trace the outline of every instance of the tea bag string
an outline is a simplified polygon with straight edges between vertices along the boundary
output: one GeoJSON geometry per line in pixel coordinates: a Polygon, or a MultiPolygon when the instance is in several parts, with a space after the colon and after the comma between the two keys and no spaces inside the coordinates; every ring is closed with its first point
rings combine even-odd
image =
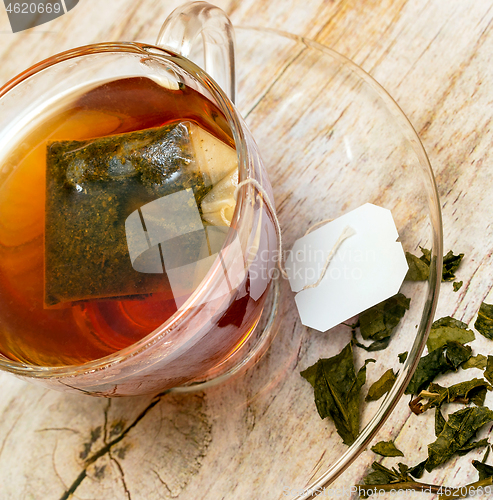
{"type": "MultiPolygon", "coordinates": [[[[280,224],[275,212],[273,204],[267,192],[257,180],[252,178],[248,178],[239,183],[235,189],[233,196],[236,202],[238,192],[241,187],[247,184],[253,184],[270,210],[279,236],[279,240],[278,249],[279,253],[278,266],[281,273],[284,278],[289,279],[287,272],[285,270],[282,262],[283,258],[282,249],[283,251],[282,234],[280,224]]],[[[346,226],[331,250],[327,256],[323,269],[318,279],[315,283],[305,285],[300,291],[312,288],[316,288],[324,278],[331,261],[343,241],[357,233],[352,227],[346,226]]],[[[305,236],[315,229],[332,221],[332,219],[326,219],[313,225],[305,232],[305,236]]]]}

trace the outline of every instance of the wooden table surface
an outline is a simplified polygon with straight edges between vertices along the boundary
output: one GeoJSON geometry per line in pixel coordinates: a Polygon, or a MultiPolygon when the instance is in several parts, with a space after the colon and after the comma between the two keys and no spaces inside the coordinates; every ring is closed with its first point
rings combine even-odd
{"type": "MultiPolygon", "coordinates": [[[[228,13],[234,24],[276,28],[308,37],[332,48],[356,62],[384,86],[408,116],[424,144],[436,176],[443,214],[445,250],[452,249],[467,254],[457,277],[465,283],[457,294],[449,287],[443,287],[436,317],[451,315],[472,325],[482,300],[493,302],[490,292],[493,279],[493,225],[490,220],[493,184],[492,118],[493,112],[493,4],[486,0],[221,0],[214,2],[228,13]]],[[[107,400],[50,392],[1,372],[0,377],[0,499],[56,499],[60,498],[101,499],[221,498],[239,500],[250,497],[231,480],[219,482],[203,480],[199,489],[190,479],[197,474],[216,431],[205,415],[203,394],[187,395],[188,420],[183,415],[184,396],[176,396],[156,402],[150,398],[107,400]],[[181,448],[177,456],[165,453],[178,443],[181,448]]],[[[0,85],[36,62],[62,50],[99,41],[134,40],[153,43],[165,17],[182,2],[178,0],[81,0],[78,6],[61,18],[24,32],[12,34],[4,7],[0,5],[0,85]]],[[[410,463],[422,458],[427,443],[433,440],[432,422],[414,418],[403,399],[378,436],[378,440],[394,438],[410,463]]],[[[457,486],[477,480],[469,459],[480,457],[479,452],[451,462],[428,477],[426,481],[457,486]]],[[[367,450],[331,487],[345,489],[360,481],[376,456],[367,450]]],[[[267,459],[254,473],[245,470],[237,481],[256,481],[279,491],[271,498],[292,498],[273,483],[269,485],[269,467],[277,463],[267,459]]],[[[333,492],[321,498],[357,498],[355,494],[333,492]]],[[[493,351],[484,340],[480,352],[493,351]]],[[[290,484],[293,489],[304,484],[290,484]]],[[[209,457],[209,468],[215,459],[209,457]]],[[[380,498],[396,498],[389,494],[380,498]]]]}

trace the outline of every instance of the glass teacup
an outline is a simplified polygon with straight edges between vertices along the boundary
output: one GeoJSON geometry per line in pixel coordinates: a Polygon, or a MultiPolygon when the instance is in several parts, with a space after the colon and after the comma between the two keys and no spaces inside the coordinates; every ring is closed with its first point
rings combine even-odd
{"type": "MultiPolygon", "coordinates": [[[[277,245],[275,215],[272,211],[272,193],[253,138],[233,105],[235,90],[233,33],[228,20],[220,10],[202,1],[184,6],[168,18],[158,39],[160,47],[134,43],[102,43],[74,49],[54,56],[23,72],[0,89],[0,151],[10,151],[15,140],[28,127],[34,130],[47,126],[44,118],[66,96],[85,88],[102,88],[110,82],[126,79],[147,79],[174,91],[187,87],[213,104],[208,115],[221,135],[229,137],[236,151],[238,170],[237,178],[238,188],[231,194],[237,200],[227,225],[220,228],[223,239],[219,248],[211,248],[208,236],[209,253],[198,284],[191,293],[174,299],[177,310],[160,325],[134,341],[125,340],[124,347],[105,356],[79,363],[32,363],[8,354],[10,345],[16,345],[16,329],[5,333],[1,342],[0,368],[51,388],[103,396],[123,396],[155,393],[172,388],[193,386],[219,380],[255,361],[267,345],[268,331],[256,331],[273,279],[277,245]],[[203,43],[204,64],[208,73],[177,52],[195,58],[196,40],[203,43]],[[226,93],[213,79],[217,79],[226,93]]],[[[56,305],[47,307],[46,295],[28,295],[23,304],[25,316],[39,310],[39,332],[30,332],[32,339],[42,334],[43,325],[62,314],[56,305]]],[[[4,206],[15,213],[15,204],[10,203],[11,188],[9,184],[17,165],[4,153],[3,176],[0,180],[0,204],[3,190],[4,206]]],[[[102,300],[96,296],[95,300],[82,300],[77,307],[75,325],[86,324],[91,304],[102,300]]],[[[133,268],[149,275],[148,259],[139,269],[136,262],[141,253],[130,243],[127,223],[128,249],[133,268]]],[[[8,236],[3,243],[3,252],[13,258],[3,260],[15,276],[17,247],[8,247],[8,236]]],[[[14,234],[18,227],[15,216],[6,220],[4,209],[2,217],[14,234]]],[[[153,250],[151,231],[142,217],[143,233],[147,234],[149,250],[153,250]]],[[[117,302],[125,315],[129,316],[128,301],[117,302]]],[[[4,290],[0,300],[6,304],[12,298],[4,290]]],[[[179,288],[184,278],[179,272],[174,274],[179,288]]],[[[110,333],[118,336],[118,325],[111,324],[110,333]]],[[[147,252],[161,261],[166,269],[162,254],[147,252]]],[[[174,246],[167,253],[180,254],[180,246],[174,246]]],[[[138,318],[142,323],[146,320],[145,307],[138,318]]],[[[44,179],[38,179],[38,189],[44,191],[44,179]]],[[[86,334],[88,339],[95,335],[91,325],[86,334]]],[[[53,237],[43,234],[37,245],[53,237]]],[[[76,144],[90,145],[91,139],[76,144]]],[[[161,210],[169,210],[169,205],[160,205],[161,210]]],[[[56,355],[56,334],[52,343],[56,355]]],[[[132,304],[140,305],[138,296],[132,304]]],[[[106,308],[115,308],[112,301],[106,308]]],[[[208,234],[213,226],[204,228],[208,234]]]]}

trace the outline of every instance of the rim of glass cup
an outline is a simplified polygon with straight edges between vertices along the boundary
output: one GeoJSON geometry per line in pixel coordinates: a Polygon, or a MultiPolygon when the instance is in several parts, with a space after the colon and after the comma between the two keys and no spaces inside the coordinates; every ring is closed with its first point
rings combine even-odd
{"type": "MultiPolygon", "coordinates": [[[[0,100],[10,91],[18,85],[33,76],[61,62],[90,55],[109,53],[126,53],[152,57],[163,58],[176,64],[192,76],[198,79],[205,88],[209,91],[224,114],[230,127],[235,145],[238,159],[239,182],[253,176],[253,164],[249,162],[246,147],[246,138],[236,110],[226,95],[210,76],[194,63],[171,51],[154,45],[135,42],[104,42],[74,48],[54,55],[33,65],[0,87],[0,100]]],[[[52,366],[31,365],[9,359],[0,354],[0,370],[33,378],[55,378],[72,376],[107,368],[112,365],[118,364],[135,355],[150,348],[163,336],[171,334],[177,323],[184,321],[198,312],[193,306],[205,299],[206,295],[213,292],[215,283],[223,276],[222,263],[216,259],[207,275],[190,297],[170,318],[159,327],[132,345],[101,358],[81,364],[74,365],[52,366]]],[[[238,227],[247,202],[255,191],[252,183],[247,183],[238,190],[237,201],[232,219],[231,228],[238,227]]],[[[232,251],[231,243],[237,232],[235,229],[230,229],[223,245],[223,251],[232,251]]],[[[162,355],[166,355],[177,349],[190,339],[174,338],[172,350],[162,355]]]]}
{"type": "Polygon", "coordinates": [[[373,416],[360,433],[352,445],[318,478],[307,484],[304,491],[292,500],[307,500],[315,497],[317,493],[340,476],[356,459],[372,440],[390,415],[401,398],[416,368],[426,343],[436,308],[441,281],[441,272],[443,261],[443,230],[440,203],[434,174],[427,154],[415,129],[401,108],[386,90],[376,80],[353,61],[330,48],[310,39],[280,30],[251,26],[238,26],[235,30],[249,30],[279,35],[293,40],[329,56],[342,64],[364,81],[382,100],[399,124],[400,130],[409,142],[417,157],[424,176],[427,180],[429,213],[432,236],[432,255],[426,300],[414,341],[408,355],[392,388],[384,398],[373,416]]]}

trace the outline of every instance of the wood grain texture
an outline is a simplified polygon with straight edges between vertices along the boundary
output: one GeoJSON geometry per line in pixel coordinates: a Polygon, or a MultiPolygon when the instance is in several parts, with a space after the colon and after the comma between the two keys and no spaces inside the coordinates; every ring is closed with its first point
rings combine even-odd
{"type": "MultiPolygon", "coordinates": [[[[291,297],[283,302],[282,332],[260,365],[239,381],[198,394],[169,394],[155,398],[106,400],[61,394],[37,387],[0,372],[0,499],[208,499],[293,498],[292,492],[301,489],[345,451],[330,423],[322,422],[314,412],[312,395],[297,372],[315,361],[328,338],[300,326],[291,297]]],[[[443,284],[436,317],[451,315],[472,325],[482,300],[493,302],[493,225],[491,221],[493,180],[492,126],[493,76],[493,5],[486,0],[223,0],[215,2],[229,14],[235,25],[272,27],[311,38],[354,60],[388,90],[413,123],[427,151],[437,179],[443,215],[445,248],[467,254],[457,276],[465,283],[456,294],[450,284],[443,284]]],[[[254,131],[267,164],[271,166],[278,209],[288,247],[310,223],[324,218],[305,202],[309,193],[321,197],[337,213],[358,202],[357,193],[331,200],[329,186],[318,186],[322,174],[307,169],[292,176],[295,163],[318,152],[308,145],[300,151],[280,154],[269,145],[295,141],[316,104],[311,96],[304,96],[284,110],[279,124],[265,118],[282,104],[279,97],[304,70],[299,64],[302,47],[272,43],[272,54],[264,52],[262,61],[269,71],[241,75],[239,106],[254,131]],[[278,158],[284,166],[275,169],[278,158]]],[[[135,40],[152,43],[166,17],[182,0],[85,0],[66,15],[39,27],[13,35],[4,9],[0,4],[0,80],[2,84],[29,66],[60,51],[98,41],[135,40]]],[[[406,458],[382,460],[370,451],[363,453],[322,498],[358,498],[348,488],[361,481],[374,459],[391,466],[400,460],[413,465],[426,457],[426,445],[433,440],[433,415],[413,416],[404,397],[376,440],[394,439],[406,458]]],[[[476,480],[477,474],[469,462],[483,453],[479,451],[451,461],[425,478],[427,482],[457,486],[476,480]]],[[[411,344],[403,333],[369,370],[369,380],[374,380],[390,366],[397,366],[394,358],[411,344]]],[[[343,327],[333,333],[333,351],[340,349],[349,338],[343,327]]],[[[493,354],[491,342],[479,337],[474,344],[475,353],[493,354]]],[[[315,134],[323,138],[343,111],[343,107],[322,132],[311,122],[315,134]]],[[[390,205],[404,219],[404,207],[383,197],[379,201],[390,205]]],[[[413,248],[424,242],[413,240],[413,227],[407,226],[406,237],[413,248]]],[[[369,404],[362,421],[367,422],[379,403],[369,404]]],[[[407,172],[396,189],[404,190],[413,172],[407,172]]],[[[482,374],[470,369],[453,380],[482,374]]],[[[401,498],[390,494],[378,497],[386,500],[401,498]]],[[[341,179],[340,189],[352,190],[341,179]]],[[[306,82],[315,74],[306,72],[306,82]]]]}

